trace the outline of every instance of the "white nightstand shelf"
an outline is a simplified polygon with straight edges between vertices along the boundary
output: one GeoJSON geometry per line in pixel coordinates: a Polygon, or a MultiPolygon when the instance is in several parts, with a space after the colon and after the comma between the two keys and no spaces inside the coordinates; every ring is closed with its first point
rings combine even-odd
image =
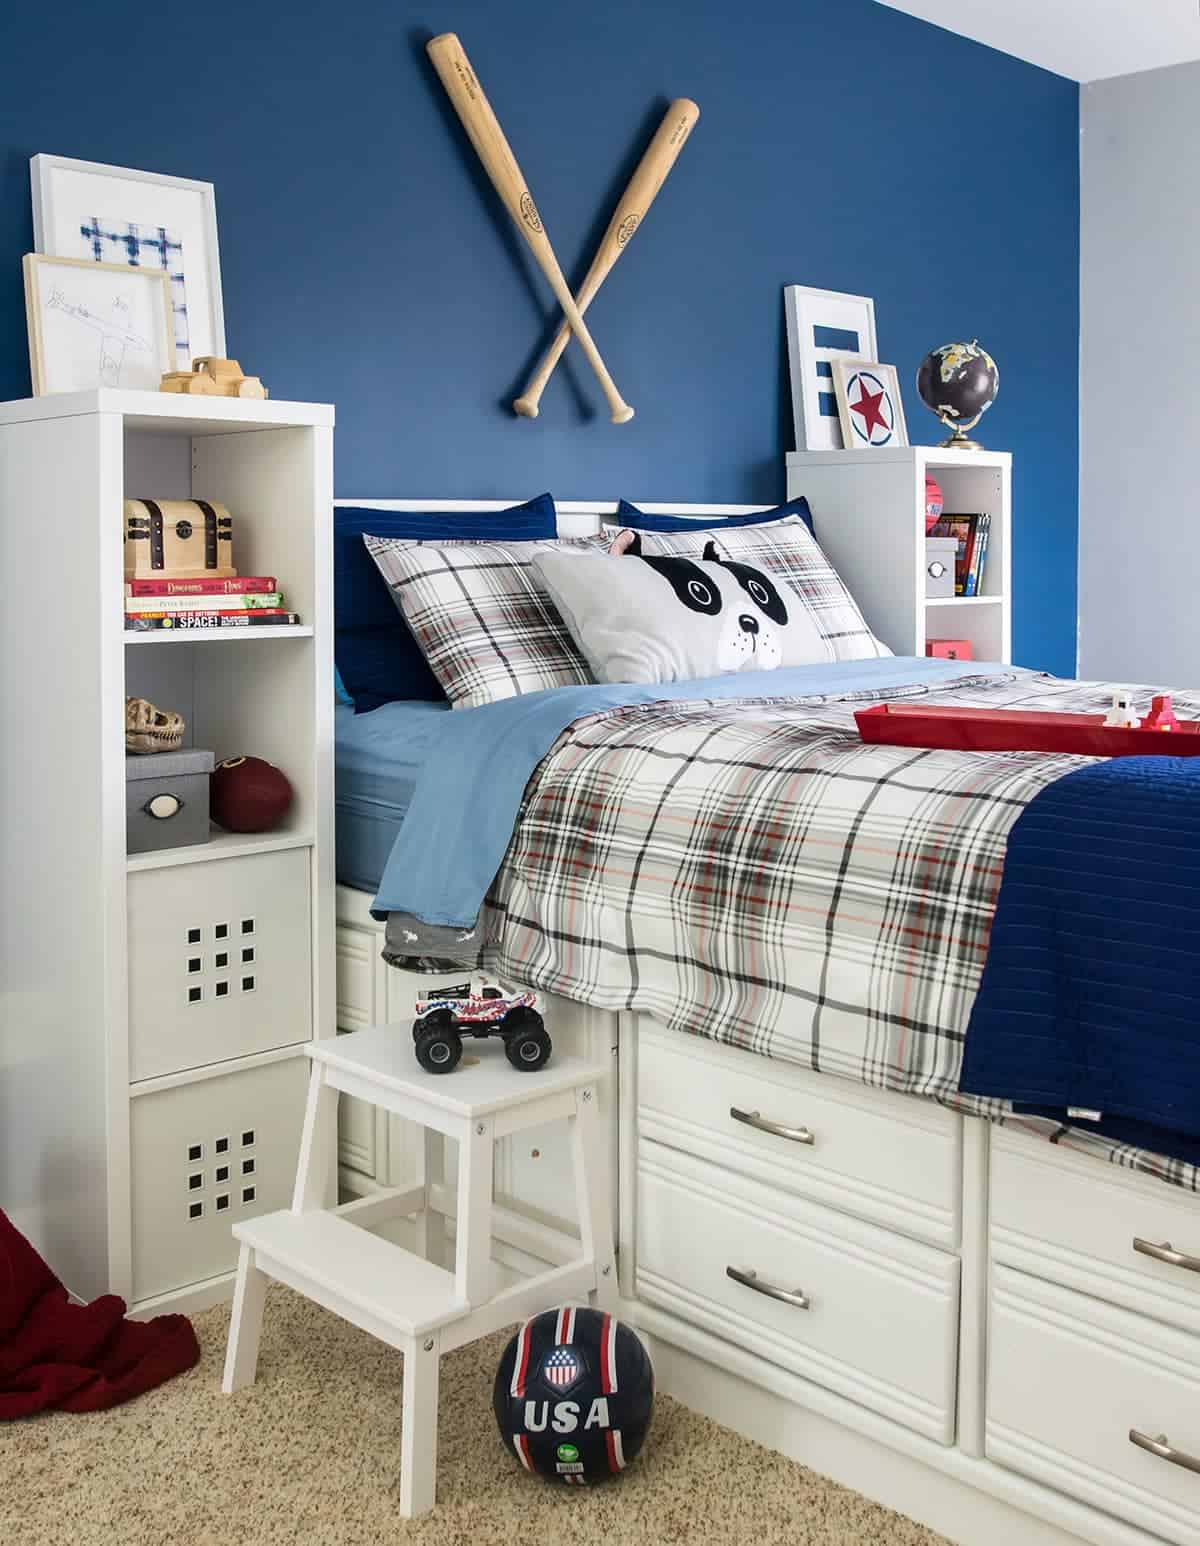
{"type": "Polygon", "coordinates": [[[1008,663],[1011,659],[1011,453],[990,451],[967,452],[921,446],[875,450],[792,452],[787,455],[787,497],[805,496],[810,502],[817,539],[848,585],[874,632],[898,654],[924,656],[928,639],[945,638],[968,639],[975,659],[1008,663]],[[983,595],[973,597],[928,598],[925,593],[924,541],[925,475],[932,474],[943,490],[945,513],[989,513],[991,522],[983,595]]]}
{"type": "Polygon", "coordinates": [[[5,844],[0,911],[16,925],[0,932],[0,977],[5,989],[5,1208],[78,1297],[115,1292],[141,1311],[197,1308],[231,1293],[237,1254],[231,1227],[288,1202],[304,1111],[305,1042],[335,1028],[332,826],[332,407],[105,390],[0,404],[0,561],[9,580],[0,668],[6,746],[25,745],[36,725],[36,751],[8,759],[0,808],[5,844]],[[275,574],[301,625],[131,633],[124,630],[123,499],[146,497],[219,499],[234,515],[233,560],[242,574],[275,574]],[[263,757],[285,771],[295,794],[283,828],[267,834],[212,833],[211,842],[128,856],[123,698],[138,695],[185,716],[185,746],[263,757]]]}

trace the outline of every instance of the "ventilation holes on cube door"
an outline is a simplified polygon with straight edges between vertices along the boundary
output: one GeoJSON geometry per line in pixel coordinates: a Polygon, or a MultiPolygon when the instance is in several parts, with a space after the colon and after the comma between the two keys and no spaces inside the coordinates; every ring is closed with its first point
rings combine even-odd
{"type": "Polygon", "coordinates": [[[202,1201],[196,1201],[189,1204],[188,1211],[188,1217],[190,1221],[195,1221],[203,1218],[204,1206],[202,1201]]]}
{"type": "Polygon", "coordinates": [[[255,1200],[256,1190],[255,1186],[247,1186],[242,1188],[241,1199],[243,1205],[247,1205],[251,1203],[255,1200]]]}

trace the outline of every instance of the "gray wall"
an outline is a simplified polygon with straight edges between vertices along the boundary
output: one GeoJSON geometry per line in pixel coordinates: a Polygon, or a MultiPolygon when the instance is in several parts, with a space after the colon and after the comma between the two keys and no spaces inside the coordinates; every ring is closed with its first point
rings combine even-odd
{"type": "MultiPolygon", "coordinates": [[[[1200,688],[1200,296],[1200,62],[1093,83],[1081,90],[1081,304],[1080,675],[1129,682],[1166,682],[1200,688]]],[[[1056,388],[1047,383],[1046,411],[1053,414],[1056,388]]]]}

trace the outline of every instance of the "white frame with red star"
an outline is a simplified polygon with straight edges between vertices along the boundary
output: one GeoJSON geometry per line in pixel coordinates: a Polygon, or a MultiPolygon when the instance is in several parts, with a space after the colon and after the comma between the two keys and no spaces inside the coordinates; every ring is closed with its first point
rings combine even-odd
{"type": "MultiPolygon", "coordinates": [[[[839,418],[844,447],[848,449],[877,449],[905,447],[909,445],[897,370],[895,366],[872,361],[842,358],[832,360],[833,381],[838,404],[839,418]],[[853,417],[864,400],[862,396],[852,404],[849,396],[855,377],[867,373],[876,380],[891,411],[891,424],[876,408],[864,434],[862,425],[853,417]],[[887,431],[885,438],[873,439],[876,419],[887,431]]],[[[871,401],[872,409],[881,400],[876,395],[871,401]]]]}

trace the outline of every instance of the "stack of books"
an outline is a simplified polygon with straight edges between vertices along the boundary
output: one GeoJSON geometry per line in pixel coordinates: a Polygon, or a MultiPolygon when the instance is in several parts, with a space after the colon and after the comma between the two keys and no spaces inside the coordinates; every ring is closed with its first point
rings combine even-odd
{"type": "Polygon", "coordinates": [[[928,535],[938,537],[954,537],[957,542],[955,569],[955,595],[967,597],[982,595],[991,519],[989,513],[943,515],[928,535]]]}
{"type": "Polygon", "coordinates": [[[242,628],[255,626],[299,624],[300,616],[288,610],[274,576],[243,576],[222,578],[133,579],[125,584],[125,627],[127,631],[242,628]]]}

